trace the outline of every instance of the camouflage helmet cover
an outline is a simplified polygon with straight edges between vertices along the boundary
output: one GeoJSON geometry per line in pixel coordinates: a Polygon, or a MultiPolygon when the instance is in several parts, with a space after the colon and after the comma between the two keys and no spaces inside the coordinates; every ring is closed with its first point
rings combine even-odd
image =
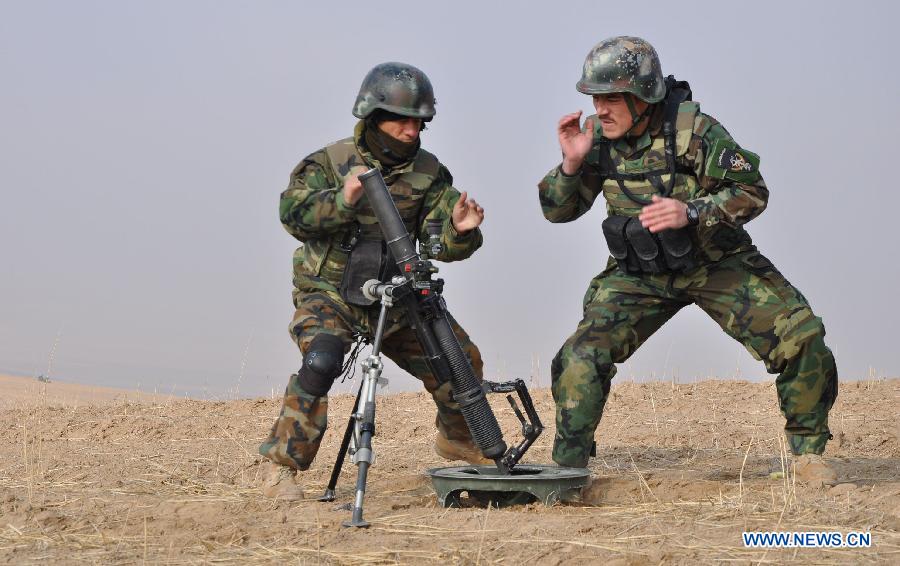
{"type": "Polygon", "coordinates": [[[371,69],[364,79],[353,107],[353,115],[363,120],[378,108],[396,114],[430,121],[435,114],[435,100],[432,86],[427,76],[420,69],[408,64],[396,62],[388,62],[377,65],[371,69]]]}
{"type": "Polygon", "coordinates": [[[638,37],[626,36],[619,36],[604,40],[593,47],[585,59],[582,76],[576,85],[578,91],[585,94],[631,93],[651,105],[664,99],[666,89],[659,59],[655,49],[646,41],[638,37]]]}

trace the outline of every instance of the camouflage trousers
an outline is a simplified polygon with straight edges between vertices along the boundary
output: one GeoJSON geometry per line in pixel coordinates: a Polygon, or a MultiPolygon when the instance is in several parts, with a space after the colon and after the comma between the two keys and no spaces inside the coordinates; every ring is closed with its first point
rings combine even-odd
{"type": "Polygon", "coordinates": [[[560,465],[582,467],[587,465],[595,431],[600,421],[616,369],[614,364],[624,362],[658,329],[683,307],[693,303],[710,315],[726,333],[743,344],[756,359],[764,361],[768,373],[777,374],[776,385],[781,410],[786,419],[785,432],[794,454],[822,453],[829,438],[828,414],[837,395],[837,372],[833,355],[824,342],[825,331],[821,319],[814,314],[804,296],[786,280],[771,262],[755,250],[734,255],[685,273],[635,276],[610,267],[593,279],[584,299],[584,315],[575,332],[562,346],[551,365],[552,392],[556,405],[556,432],[552,458],[560,465]]]}
{"type": "MultiPolygon", "coordinates": [[[[304,391],[300,384],[298,374],[293,374],[290,379],[284,395],[282,407],[268,437],[259,447],[259,453],[277,463],[301,470],[308,469],[315,457],[327,426],[328,396],[318,397],[304,391]]],[[[343,340],[345,356],[355,339],[355,334],[373,338],[381,305],[377,303],[369,308],[346,304],[337,292],[318,290],[313,292],[299,292],[295,294],[296,311],[290,326],[291,335],[304,356],[314,337],[321,333],[331,334],[343,340]]],[[[428,364],[414,331],[407,323],[405,309],[397,305],[388,311],[381,352],[403,369],[422,381],[437,406],[436,426],[440,434],[452,440],[471,440],[471,436],[458,404],[451,400],[450,382],[439,383],[428,364]]],[[[455,320],[450,318],[451,325],[478,378],[483,378],[483,364],[479,350],[455,320]]]]}

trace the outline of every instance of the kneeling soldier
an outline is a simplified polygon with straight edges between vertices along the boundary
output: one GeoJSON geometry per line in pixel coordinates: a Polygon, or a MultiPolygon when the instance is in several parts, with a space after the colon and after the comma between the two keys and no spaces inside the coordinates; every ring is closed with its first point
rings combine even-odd
{"type": "MultiPolygon", "coordinates": [[[[334,143],[304,158],[293,171],[288,188],[281,194],[280,219],[287,231],[303,243],[294,255],[294,315],[289,332],[304,356],[301,370],[290,378],[280,414],[258,452],[273,462],[265,483],[264,494],[289,500],[303,497],[296,480],[296,470],[306,470],[313,461],[326,428],[327,395],[337,377],[341,375],[344,357],[357,337],[373,337],[380,307],[362,295],[360,288],[367,279],[387,280],[392,265],[374,213],[368,203],[357,175],[373,167],[380,170],[410,234],[426,242],[428,221],[441,221],[443,251],[435,259],[448,262],[467,258],[481,246],[484,209],[452,186],[452,176],[436,157],[420,147],[420,133],[435,114],[432,85],[423,71],[403,63],[383,63],[373,68],[365,77],[352,112],[359,120],[352,137],[334,143]]],[[[401,307],[393,307],[384,335],[381,352],[424,383],[437,405],[435,450],[442,458],[488,464],[476,447],[457,404],[450,399],[450,383],[439,383],[434,376],[401,307]]],[[[465,331],[453,320],[454,329],[480,380],[483,359],[465,331]]]]}

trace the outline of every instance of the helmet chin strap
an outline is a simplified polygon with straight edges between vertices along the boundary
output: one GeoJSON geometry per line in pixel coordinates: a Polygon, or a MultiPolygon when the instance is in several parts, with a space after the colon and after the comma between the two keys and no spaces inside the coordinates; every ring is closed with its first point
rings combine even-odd
{"type": "Polygon", "coordinates": [[[628,136],[635,127],[649,115],[652,110],[654,105],[650,104],[647,105],[643,112],[638,113],[634,102],[635,96],[630,93],[625,93],[625,101],[628,109],[631,115],[632,123],[631,127],[623,134],[623,137],[628,136]]]}

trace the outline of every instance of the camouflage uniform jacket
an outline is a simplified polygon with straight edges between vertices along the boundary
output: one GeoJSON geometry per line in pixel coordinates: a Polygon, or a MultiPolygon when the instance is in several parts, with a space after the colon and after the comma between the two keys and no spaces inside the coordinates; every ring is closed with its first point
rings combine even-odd
{"type": "Polygon", "coordinates": [[[435,260],[453,261],[467,258],[482,245],[482,234],[477,228],[461,236],[452,226],[451,212],[461,193],[452,186],[452,176],[434,155],[420,148],[412,162],[386,170],[362,144],[365,123],[361,120],[356,126],[353,137],[338,141],[304,158],[291,174],[289,186],[281,195],[279,211],[281,222],[288,232],[303,243],[294,253],[294,268],[295,304],[298,292],[317,290],[337,291],[349,254],[340,246],[355,234],[368,239],[382,239],[377,220],[364,195],[355,205],[348,204],[343,197],[344,182],[350,176],[374,167],[381,170],[399,212],[409,232],[420,240],[427,240],[426,223],[428,219],[441,219],[444,223],[442,237],[443,251],[435,260]]]}
{"type": "MultiPolygon", "coordinates": [[[[670,197],[696,205],[700,218],[699,225],[690,230],[699,252],[698,259],[703,262],[717,261],[727,255],[750,249],[752,241],[742,226],[765,210],[769,192],[758,170],[759,157],[739,147],[720,123],[700,111],[698,102],[686,101],[679,106],[675,123],[676,180],[670,197]]],[[[662,130],[662,105],[658,106],[646,131],[634,141],[623,139],[612,141],[604,139],[600,122],[594,114],[586,119],[585,128],[593,129],[595,142],[579,172],[571,176],[564,175],[559,166],[548,173],[539,185],[539,196],[544,216],[551,222],[570,222],[588,211],[600,192],[605,194],[609,215],[638,216],[643,205],[635,202],[622,191],[619,181],[611,178],[606,168],[611,164],[618,175],[628,177],[622,182],[632,194],[646,200],[660,192],[649,179],[641,179],[643,175],[654,176],[666,186],[669,182],[662,130]],[[609,152],[609,159],[602,159],[600,151],[609,152]]]]}

